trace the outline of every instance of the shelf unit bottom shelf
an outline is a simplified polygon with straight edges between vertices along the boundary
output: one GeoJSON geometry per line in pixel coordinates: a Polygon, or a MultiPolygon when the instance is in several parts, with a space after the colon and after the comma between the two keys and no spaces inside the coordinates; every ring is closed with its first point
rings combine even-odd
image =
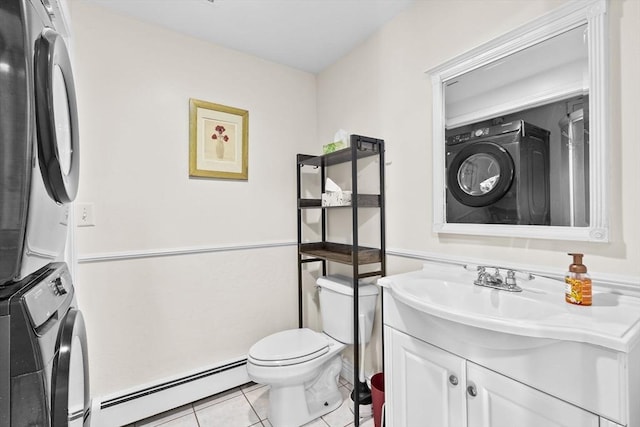
{"type": "MultiPolygon", "coordinates": [[[[316,242],[314,243],[305,243],[300,245],[299,250],[301,254],[350,265],[353,265],[353,245],[323,242],[316,242]]],[[[360,246],[357,249],[357,261],[359,265],[377,263],[381,262],[382,256],[381,250],[377,248],[364,247],[360,246]]]]}

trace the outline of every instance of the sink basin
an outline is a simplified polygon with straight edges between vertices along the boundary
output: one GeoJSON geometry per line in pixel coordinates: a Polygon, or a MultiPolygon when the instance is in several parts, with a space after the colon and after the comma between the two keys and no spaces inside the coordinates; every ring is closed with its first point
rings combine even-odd
{"type": "Polygon", "coordinates": [[[460,266],[448,266],[425,264],[423,270],[382,278],[377,282],[382,286],[389,289],[398,301],[426,314],[450,321],[478,328],[524,336],[584,342],[626,352],[640,335],[640,299],[606,292],[594,286],[593,305],[588,307],[578,306],[566,303],[564,299],[564,282],[541,277],[530,280],[518,279],[518,284],[524,291],[517,293],[477,286],[473,284],[477,274],[460,266]]]}
{"type": "Polygon", "coordinates": [[[443,279],[425,278],[421,280],[413,280],[394,282],[391,287],[400,300],[423,311],[429,311],[432,315],[440,311],[440,317],[463,317],[470,314],[481,315],[489,319],[518,321],[538,318],[563,312],[563,307],[535,297],[540,295],[526,293],[520,294],[490,289],[472,285],[472,283],[464,283],[443,279]]]}

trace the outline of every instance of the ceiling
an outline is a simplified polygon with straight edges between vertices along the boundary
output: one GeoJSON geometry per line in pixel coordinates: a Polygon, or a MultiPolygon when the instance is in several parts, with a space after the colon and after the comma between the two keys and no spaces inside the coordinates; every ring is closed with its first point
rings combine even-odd
{"type": "Polygon", "coordinates": [[[313,73],[320,72],[360,44],[415,0],[86,0],[140,20],[154,23],[173,30],[271,61],[313,73]]]}

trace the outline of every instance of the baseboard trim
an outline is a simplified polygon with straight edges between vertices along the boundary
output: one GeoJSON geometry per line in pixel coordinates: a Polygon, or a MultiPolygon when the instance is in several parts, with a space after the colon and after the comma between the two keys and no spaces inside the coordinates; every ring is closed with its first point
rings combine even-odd
{"type": "MultiPolygon", "coordinates": [[[[343,357],[343,362],[341,371],[340,376],[345,380],[353,387],[354,381],[353,383],[354,377],[354,368],[353,363],[349,360],[343,357]]],[[[371,377],[376,373],[372,372],[365,372],[365,381],[370,388],[371,381],[371,377]]]]}
{"type": "Polygon", "coordinates": [[[135,389],[108,396],[98,400],[94,398],[92,409],[92,427],[109,427],[125,425],[210,396],[244,384],[250,381],[246,368],[246,357],[226,363],[195,372],[151,384],[135,389]]]}
{"type": "Polygon", "coordinates": [[[353,383],[354,369],[353,364],[348,360],[344,358],[343,357],[343,362],[340,376],[345,380],[348,381],[353,387],[353,383]]]}

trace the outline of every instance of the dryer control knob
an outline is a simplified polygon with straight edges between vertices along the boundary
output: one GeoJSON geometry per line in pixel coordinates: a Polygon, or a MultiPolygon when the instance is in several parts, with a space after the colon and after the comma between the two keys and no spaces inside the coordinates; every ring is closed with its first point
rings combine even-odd
{"type": "Polygon", "coordinates": [[[60,277],[56,277],[51,283],[55,294],[58,295],[63,295],[67,293],[67,291],[60,277]]]}

